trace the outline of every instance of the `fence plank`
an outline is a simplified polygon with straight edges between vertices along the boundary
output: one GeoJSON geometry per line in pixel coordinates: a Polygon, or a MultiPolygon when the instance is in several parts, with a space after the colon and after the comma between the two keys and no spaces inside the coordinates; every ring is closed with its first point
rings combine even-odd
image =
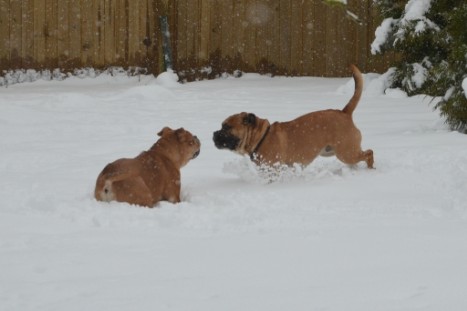
{"type": "Polygon", "coordinates": [[[303,29],[303,10],[302,3],[297,1],[291,1],[291,21],[290,25],[291,45],[291,55],[290,70],[292,75],[298,75],[303,72],[303,43],[302,39],[303,29]]]}
{"type": "Polygon", "coordinates": [[[220,19],[222,32],[221,39],[221,48],[223,56],[228,56],[232,59],[235,55],[234,39],[231,34],[233,34],[236,30],[234,27],[233,9],[234,9],[233,5],[233,1],[220,1],[221,7],[220,5],[221,10],[220,13],[222,18],[220,19]]]}
{"type": "Polygon", "coordinates": [[[115,63],[121,65],[125,65],[125,60],[127,60],[128,54],[128,40],[127,17],[128,19],[127,13],[126,4],[128,0],[116,0],[115,19],[115,36],[116,42],[115,49],[116,56],[115,63]]]}
{"type": "Polygon", "coordinates": [[[58,27],[57,4],[57,0],[46,0],[45,7],[45,23],[44,27],[45,47],[45,67],[49,69],[53,69],[57,68],[58,64],[58,54],[57,39],[58,27]]]}
{"type": "Polygon", "coordinates": [[[258,51],[256,47],[257,18],[258,8],[258,0],[248,1],[250,0],[243,0],[244,10],[243,12],[244,16],[243,29],[242,27],[243,33],[242,37],[244,42],[243,53],[243,59],[248,67],[255,68],[256,64],[258,63],[259,59],[257,59],[258,51]]]}
{"type": "Polygon", "coordinates": [[[280,29],[279,31],[280,35],[280,39],[279,43],[280,47],[280,59],[279,66],[283,68],[290,68],[291,60],[291,10],[290,1],[286,0],[280,0],[280,13],[281,11],[280,20],[280,29]]]}
{"type": "Polygon", "coordinates": [[[0,4],[0,70],[7,69],[5,65],[10,63],[10,39],[9,35],[10,21],[10,7],[8,1],[2,1],[0,4]]]}
{"type": "Polygon", "coordinates": [[[261,1],[256,1],[254,11],[255,12],[254,16],[250,16],[255,27],[256,38],[255,41],[255,66],[262,62],[269,62],[269,47],[268,43],[270,39],[269,37],[270,33],[268,25],[272,16],[271,15],[270,1],[263,0],[261,1]]]}
{"type": "Polygon", "coordinates": [[[103,30],[104,38],[103,42],[104,46],[104,62],[107,64],[114,64],[116,57],[116,41],[115,18],[116,0],[104,0],[103,21],[103,30]]]}
{"type": "Polygon", "coordinates": [[[81,6],[79,0],[69,0],[69,41],[69,65],[73,67],[77,68],[82,66],[81,59],[81,52],[82,48],[81,39],[81,6]]]}
{"type": "Polygon", "coordinates": [[[221,0],[211,0],[211,5],[209,11],[209,17],[211,26],[210,39],[211,37],[210,44],[210,51],[211,53],[215,53],[216,51],[220,51],[221,47],[221,36],[222,28],[220,20],[220,14],[219,1],[223,1],[221,0]]]}
{"type": "Polygon", "coordinates": [[[134,21],[130,21],[130,25],[133,23],[137,24],[136,30],[135,28],[136,33],[134,35],[134,56],[135,60],[129,63],[138,64],[144,64],[146,57],[146,47],[144,44],[146,36],[146,32],[147,14],[146,10],[147,6],[147,0],[138,0],[134,2],[136,2],[136,6],[133,10],[138,11],[133,14],[134,21]]]}
{"type": "Polygon", "coordinates": [[[138,16],[139,12],[139,0],[132,0],[128,2],[128,18],[127,22],[128,28],[128,59],[129,63],[136,63],[138,58],[139,42],[138,44],[139,26],[138,16]]]}
{"type": "Polygon", "coordinates": [[[192,65],[198,67],[199,65],[198,61],[199,41],[199,5],[199,1],[190,0],[189,8],[187,11],[185,23],[186,23],[186,32],[187,30],[186,37],[187,57],[191,60],[193,60],[192,65]]]}
{"type": "Polygon", "coordinates": [[[302,34],[303,45],[302,62],[303,60],[302,69],[303,70],[302,74],[306,76],[315,74],[315,72],[313,64],[313,60],[315,56],[314,51],[314,46],[313,35],[315,26],[313,16],[313,5],[311,1],[305,1],[302,8],[303,12],[303,16],[302,17],[303,21],[302,34]]]}
{"type": "Polygon", "coordinates": [[[326,58],[328,57],[326,53],[326,24],[327,6],[320,1],[314,1],[314,36],[313,40],[315,44],[314,45],[314,52],[313,66],[315,69],[315,74],[318,76],[325,76],[326,72],[326,58]]]}
{"type": "Polygon", "coordinates": [[[128,60],[130,64],[135,64],[140,60],[140,56],[141,52],[140,53],[139,38],[139,13],[140,15],[139,8],[139,0],[133,0],[128,2],[128,22],[127,20],[128,28],[128,60]]]}
{"type": "Polygon", "coordinates": [[[185,22],[187,19],[188,10],[192,8],[193,2],[186,0],[178,0],[178,14],[177,18],[178,22],[177,28],[178,36],[176,44],[177,44],[177,51],[179,59],[185,60],[188,58],[187,35],[187,23],[185,22]]]}
{"type": "Polygon", "coordinates": [[[280,14],[280,0],[272,0],[270,3],[270,18],[268,23],[269,33],[269,39],[267,40],[268,50],[268,66],[270,71],[274,74],[281,73],[279,72],[275,72],[279,69],[278,66],[279,65],[281,56],[279,43],[280,41],[280,29],[281,25],[280,14]]]}
{"type": "Polygon", "coordinates": [[[198,12],[198,17],[200,21],[199,30],[199,35],[198,39],[200,43],[199,45],[198,56],[203,64],[207,63],[209,56],[210,32],[211,21],[210,19],[209,12],[210,0],[200,0],[200,9],[198,12]]]}
{"type": "Polygon", "coordinates": [[[147,0],[137,0],[137,7],[138,13],[134,15],[135,19],[134,23],[137,23],[138,27],[135,39],[136,51],[136,60],[133,64],[144,64],[147,56],[147,51],[145,43],[146,34],[147,16],[147,0]]]}
{"type": "MultiPolygon", "coordinates": [[[[146,32],[149,37],[151,44],[146,48],[148,52],[146,62],[148,64],[147,66],[151,72],[158,73],[163,70],[163,61],[161,57],[162,42],[161,37],[159,16],[162,14],[174,14],[170,19],[175,23],[176,18],[176,14],[175,10],[170,10],[171,5],[175,5],[176,0],[170,2],[166,11],[165,10],[166,4],[153,0],[147,0],[148,13],[147,16],[146,32]]],[[[176,39],[176,33],[173,32],[173,39],[177,40],[176,39]]],[[[175,28],[174,24],[171,24],[172,28],[175,28]]],[[[169,29],[170,32],[174,29],[169,29]]]]}
{"type": "Polygon", "coordinates": [[[34,3],[34,58],[41,69],[45,67],[45,60],[46,56],[45,51],[45,37],[46,23],[46,0],[35,0],[34,3]]]}
{"type": "Polygon", "coordinates": [[[93,40],[92,42],[94,49],[94,53],[93,62],[98,68],[105,67],[105,25],[106,27],[105,20],[105,0],[95,0],[93,4],[94,6],[94,31],[92,35],[93,40]]]}
{"type": "Polygon", "coordinates": [[[22,0],[22,51],[21,55],[22,59],[22,68],[26,69],[30,68],[34,68],[36,66],[34,56],[34,0],[22,0]]]}
{"type": "Polygon", "coordinates": [[[245,33],[244,31],[247,22],[245,14],[244,15],[245,9],[245,1],[234,1],[232,9],[232,29],[234,30],[231,34],[231,42],[233,50],[232,49],[233,56],[244,56],[245,44],[244,37],[245,33]]]}
{"type": "Polygon", "coordinates": [[[58,25],[60,25],[57,30],[57,39],[58,61],[58,68],[64,68],[68,69],[68,64],[70,44],[69,35],[70,26],[69,13],[69,1],[68,0],[64,1],[58,1],[57,5],[58,25]]]}
{"type": "Polygon", "coordinates": [[[21,68],[22,62],[21,64],[22,38],[22,6],[20,0],[10,0],[10,62],[14,68],[21,68]]]}
{"type": "Polygon", "coordinates": [[[368,66],[371,55],[370,50],[371,44],[374,38],[374,30],[369,30],[371,11],[371,5],[372,5],[369,1],[365,1],[360,4],[360,8],[359,15],[363,16],[363,24],[359,28],[361,33],[364,34],[362,41],[359,42],[358,46],[359,53],[364,60],[364,67],[368,66]]]}

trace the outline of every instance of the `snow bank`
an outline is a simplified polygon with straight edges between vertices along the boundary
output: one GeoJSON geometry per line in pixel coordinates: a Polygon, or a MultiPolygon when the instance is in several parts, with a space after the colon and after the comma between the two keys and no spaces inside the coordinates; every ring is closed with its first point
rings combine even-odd
{"type": "Polygon", "coordinates": [[[26,69],[9,70],[3,73],[3,75],[0,79],[0,86],[9,86],[20,83],[40,81],[62,81],[66,79],[75,77],[83,79],[86,78],[96,78],[102,75],[110,75],[114,77],[118,77],[139,76],[147,70],[137,67],[133,67],[126,70],[121,67],[111,67],[105,70],[97,70],[93,68],[82,68],[73,70],[73,72],[63,72],[59,69],[38,71],[31,69],[24,70],[26,69]]]}

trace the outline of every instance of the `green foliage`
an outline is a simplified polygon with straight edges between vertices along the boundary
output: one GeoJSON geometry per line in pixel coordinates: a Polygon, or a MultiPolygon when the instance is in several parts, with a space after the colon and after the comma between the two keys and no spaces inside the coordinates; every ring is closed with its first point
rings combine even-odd
{"type": "Polygon", "coordinates": [[[374,0],[375,5],[379,8],[383,16],[383,17],[387,18],[391,17],[392,18],[399,18],[402,14],[404,10],[405,2],[407,1],[401,0],[374,0]]]}
{"type": "Polygon", "coordinates": [[[463,0],[432,0],[430,8],[426,14],[418,19],[405,20],[405,1],[383,0],[374,0],[384,18],[393,18],[395,22],[381,51],[393,50],[401,54],[401,59],[396,65],[396,69],[393,76],[392,87],[400,87],[410,95],[425,94],[442,98],[436,105],[452,129],[467,132],[467,100],[461,85],[463,80],[467,75],[467,33],[466,29],[467,11],[467,2],[463,0]]]}
{"type": "Polygon", "coordinates": [[[441,115],[445,117],[447,122],[451,127],[453,129],[463,133],[467,134],[467,99],[465,95],[463,91],[462,93],[461,88],[452,87],[455,88],[451,91],[455,92],[447,99],[444,99],[437,104],[437,105],[441,112],[441,115]]]}

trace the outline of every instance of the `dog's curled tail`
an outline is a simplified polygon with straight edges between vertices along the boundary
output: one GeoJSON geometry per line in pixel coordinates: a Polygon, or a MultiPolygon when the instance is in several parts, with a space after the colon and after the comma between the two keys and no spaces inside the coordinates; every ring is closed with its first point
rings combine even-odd
{"type": "Polygon", "coordinates": [[[356,107],[361,97],[363,88],[363,79],[362,75],[360,71],[355,65],[351,64],[350,67],[352,71],[354,80],[355,82],[355,89],[354,93],[352,97],[342,111],[347,114],[352,115],[352,114],[356,107]]]}
{"type": "Polygon", "coordinates": [[[113,192],[112,185],[112,181],[108,180],[103,181],[102,179],[100,182],[99,180],[96,186],[95,192],[95,196],[96,200],[100,201],[109,202],[115,200],[115,195],[113,192]]]}
{"type": "Polygon", "coordinates": [[[130,172],[126,171],[119,170],[114,167],[114,164],[108,164],[104,169],[99,175],[96,182],[95,192],[95,196],[96,200],[101,201],[108,202],[116,200],[116,195],[114,191],[114,183],[128,178],[131,174],[130,172]]]}

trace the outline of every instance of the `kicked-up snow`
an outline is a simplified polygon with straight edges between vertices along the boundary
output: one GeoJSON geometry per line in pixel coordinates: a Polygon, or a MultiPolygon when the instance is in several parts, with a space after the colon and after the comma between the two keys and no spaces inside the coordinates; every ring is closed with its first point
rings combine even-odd
{"type": "Polygon", "coordinates": [[[366,75],[366,90],[353,116],[363,135],[363,149],[374,149],[376,170],[369,170],[363,163],[350,168],[334,158],[319,158],[307,167],[283,171],[275,182],[266,181],[248,159],[213,147],[212,134],[227,116],[243,111],[252,112],[271,121],[286,121],[316,109],[343,109],[353,91],[352,79],[295,78],[271,77],[247,74],[240,78],[228,78],[184,84],[174,84],[173,75],[167,73],[157,78],[100,76],[93,79],[69,78],[63,81],[24,83],[0,89],[0,309],[28,311],[137,310],[233,310],[430,311],[467,309],[467,140],[465,135],[447,130],[429,98],[423,96],[409,97],[399,90],[388,90],[383,94],[384,84],[377,75],[366,75]],[[164,202],[151,209],[120,203],[100,203],[93,198],[94,185],[98,174],[106,164],[122,157],[133,157],[150,147],[157,139],[156,133],[165,126],[183,127],[199,137],[202,144],[200,156],[182,169],[182,204],[164,202]]]}

